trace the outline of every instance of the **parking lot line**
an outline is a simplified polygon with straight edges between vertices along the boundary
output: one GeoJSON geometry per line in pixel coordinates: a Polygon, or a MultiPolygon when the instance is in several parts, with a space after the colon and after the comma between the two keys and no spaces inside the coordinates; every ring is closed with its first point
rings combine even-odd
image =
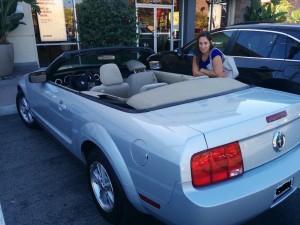
{"type": "Polygon", "coordinates": [[[1,204],[0,202],[0,225],[5,225],[5,223],[3,214],[1,204]]]}

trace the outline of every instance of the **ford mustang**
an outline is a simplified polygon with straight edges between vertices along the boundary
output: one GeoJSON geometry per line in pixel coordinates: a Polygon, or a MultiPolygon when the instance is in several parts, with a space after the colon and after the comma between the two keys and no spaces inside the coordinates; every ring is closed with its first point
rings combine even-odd
{"type": "Polygon", "coordinates": [[[197,78],[180,74],[149,70],[144,63],[152,51],[142,48],[106,48],[70,52],[64,53],[46,68],[25,75],[19,82],[16,102],[20,117],[28,127],[42,126],[56,137],[66,148],[86,165],[88,173],[90,189],[102,215],[117,225],[135,209],[158,218],[168,224],[187,225],[225,225],[241,223],[280,203],[297,190],[300,184],[300,96],[292,94],[247,85],[233,79],[223,78],[197,78]]]}

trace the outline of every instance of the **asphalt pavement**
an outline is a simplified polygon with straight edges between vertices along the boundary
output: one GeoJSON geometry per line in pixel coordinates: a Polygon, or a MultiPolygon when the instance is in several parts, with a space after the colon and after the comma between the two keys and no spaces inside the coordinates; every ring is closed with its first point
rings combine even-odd
{"type": "MultiPolygon", "coordinates": [[[[110,225],[100,215],[93,200],[88,188],[88,181],[84,165],[74,157],[48,133],[41,129],[30,129],[24,126],[19,118],[15,115],[0,117],[0,201],[5,223],[7,225],[97,225],[110,225]]],[[[137,216],[131,225],[139,225],[143,224],[152,225],[162,225],[161,223],[152,218],[145,216],[137,216]]]]}
{"type": "MultiPolygon", "coordinates": [[[[17,115],[0,116],[0,225],[89,225],[110,225],[100,215],[93,200],[88,188],[88,181],[83,164],[75,158],[59,143],[49,134],[42,129],[30,129],[24,126],[17,115]]],[[[284,202],[278,206],[253,219],[244,225],[300,225],[300,193],[299,190],[284,202]]],[[[162,223],[149,216],[138,215],[127,225],[163,225],[162,223]]],[[[246,207],[245,210],[252,210],[246,207]]],[[[233,217],[235,212],[231,212],[233,217]]]]}

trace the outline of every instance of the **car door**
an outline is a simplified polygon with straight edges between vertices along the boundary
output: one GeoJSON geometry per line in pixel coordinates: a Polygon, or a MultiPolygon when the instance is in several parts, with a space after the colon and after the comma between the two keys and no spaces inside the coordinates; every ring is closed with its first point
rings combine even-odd
{"type": "MultiPolygon", "coordinates": [[[[166,54],[161,54],[160,60],[161,62],[162,69],[165,71],[184,74],[192,75],[192,63],[193,57],[195,54],[196,44],[196,40],[193,40],[193,41],[189,43],[177,52],[170,53],[166,54]]],[[[214,46],[226,53],[228,47],[234,34],[234,30],[225,30],[223,31],[218,31],[211,34],[212,39],[214,46]]]]}
{"type": "Polygon", "coordinates": [[[283,56],[273,56],[277,58],[272,58],[273,50],[275,47],[275,43],[280,36],[276,33],[271,31],[253,30],[240,30],[238,36],[235,41],[229,54],[234,56],[236,64],[238,68],[240,74],[237,79],[248,84],[252,84],[256,85],[263,86],[264,82],[278,76],[282,71],[283,56]]]}
{"type": "Polygon", "coordinates": [[[34,113],[37,118],[44,126],[48,127],[52,134],[56,136],[67,147],[72,144],[72,127],[73,113],[72,106],[76,95],[73,90],[67,90],[67,88],[61,86],[54,83],[54,82],[49,81],[44,83],[32,84],[29,92],[29,96],[31,100],[32,109],[34,113]]]}

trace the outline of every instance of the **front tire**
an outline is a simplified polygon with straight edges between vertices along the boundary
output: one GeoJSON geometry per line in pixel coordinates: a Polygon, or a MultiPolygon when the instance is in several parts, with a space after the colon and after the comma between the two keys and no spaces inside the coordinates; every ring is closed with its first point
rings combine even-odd
{"type": "Polygon", "coordinates": [[[22,120],[27,127],[32,128],[36,128],[37,126],[36,120],[35,120],[31,111],[30,105],[29,104],[24,94],[20,92],[17,94],[16,101],[17,110],[22,120]]]}
{"type": "Polygon", "coordinates": [[[99,149],[95,148],[87,157],[88,167],[88,176],[89,174],[91,192],[101,214],[105,219],[114,224],[119,225],[126,222],[128,218],[132,211],[132,207],[126,197],[122,187],[112,167],[106,158],[106,157],[101,154],[99,149]]]}

